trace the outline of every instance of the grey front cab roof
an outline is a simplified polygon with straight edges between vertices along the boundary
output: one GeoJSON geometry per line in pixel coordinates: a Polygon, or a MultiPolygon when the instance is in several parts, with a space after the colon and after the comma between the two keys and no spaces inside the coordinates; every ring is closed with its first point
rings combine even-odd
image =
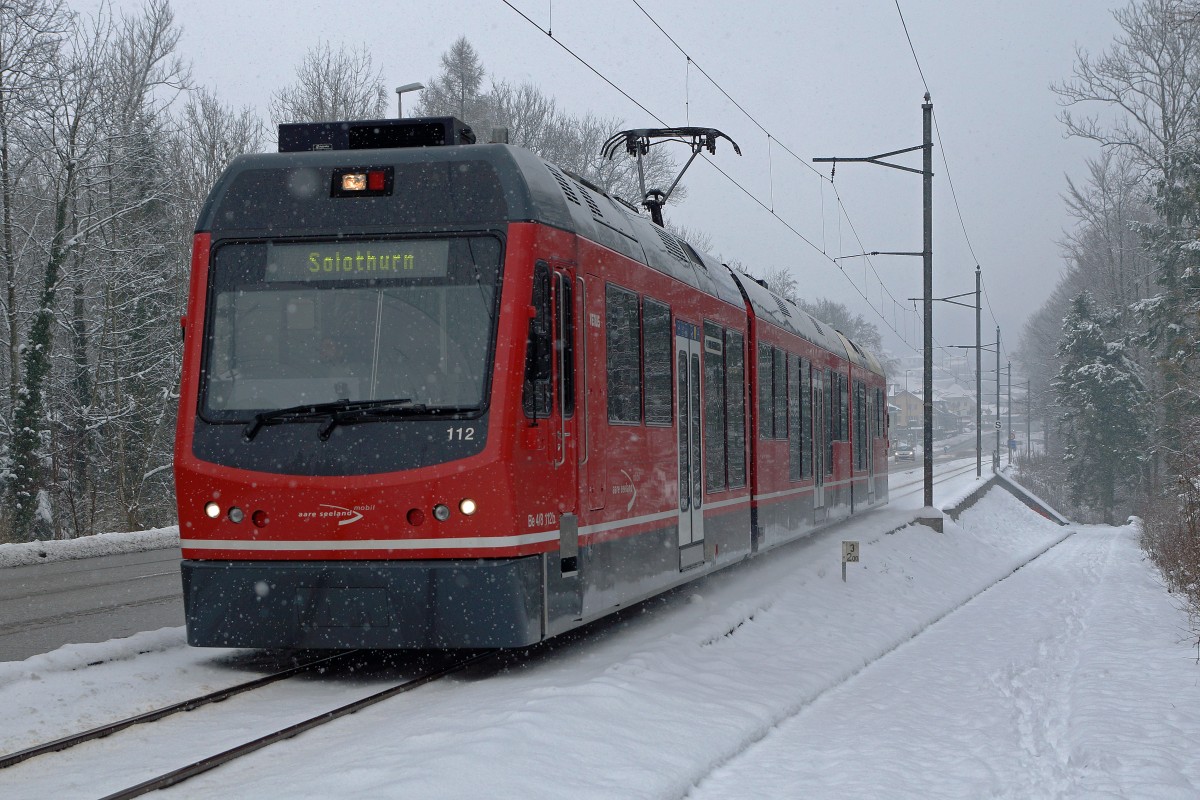
{"type": "MultiPolygon", "coordinates": [[[[577,177],[555,167],[524,148],[498,144],[437,147],[273,153],[245,155],[234,159],[211,193],[198,219],[197,231],[219,231],[231,225],[221,215],[222,199],[243,173],[275,170],[312,171],[326,175],[316,183],[325,181],[335,168],[365,165],[380,166],[428,163],[485,162],[495,170],[503,194],[505,218],[494,222],[536,222],[567,230],[647,265],[686,284],[741,308],[742,297],[727,269],[711,256],[700,254],[684,242],[577,177]]],[[[237,228],[237,235],[272,235],[270,230],[257,231],[237,228]]]]}
{"type": "MultiPolygon", "coordinates": [[[[757,316],[882,375],[878,360],[805,312],[745,276],[737,276],[714,256],[701,252],[577,176],[553,166],[525,148],[499,144],[436,147],[272,153],[244,155],[234,159],[209,196],[197,223],[198,232],[224,227],[218,213],[224,193],[245,172],[267,170],[313,170],[330,175],[335,168],[368,164],[378,166],[428,163],[485,162],[495,170],[504,196],[506,222],[537,222],[574,233],[642,263],[685,284],[739,308],[744,307],[743,292],[757,316]]],[[[255,231],[239,230],[243,236],[255,231]]]]}

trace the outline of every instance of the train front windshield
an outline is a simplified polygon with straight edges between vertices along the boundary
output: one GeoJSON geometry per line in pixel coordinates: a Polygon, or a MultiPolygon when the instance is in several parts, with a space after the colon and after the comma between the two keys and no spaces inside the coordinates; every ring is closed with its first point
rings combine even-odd
{"type": "Polygon", "coordinates": [[[262,411],[335,401],[410,400],[431,410],[470,411],[484,406],[491,360],[502,246],[498,237],[476,235],[445,238],[233,243],[220,246],[214,254],[203,403],[204,416],[211,420],[240,420],[262,411]]]}

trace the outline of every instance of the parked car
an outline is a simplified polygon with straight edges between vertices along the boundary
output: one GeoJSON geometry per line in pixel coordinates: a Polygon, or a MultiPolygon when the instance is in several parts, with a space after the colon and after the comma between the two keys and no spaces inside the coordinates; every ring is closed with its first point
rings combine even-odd
{"type": "Polygon", "coordinates": [[[899,442],[894,447],[893,452],[896,461],[915,461],[915,451],[912,444],[903,442],[899,442]]]}

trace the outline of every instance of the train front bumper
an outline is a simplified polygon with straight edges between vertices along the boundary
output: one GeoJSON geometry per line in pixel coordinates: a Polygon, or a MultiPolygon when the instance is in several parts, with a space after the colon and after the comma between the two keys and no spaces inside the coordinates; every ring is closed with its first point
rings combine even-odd
{"type": "Polygon", "coordinates": [[[522,647],[543,639],[543,557],[530,556],[521,558],[457,560],[314,562],[184,560],[181,564],[188,644],[205,647],[307,648],[384,648],[401,649],[522,647]]]}

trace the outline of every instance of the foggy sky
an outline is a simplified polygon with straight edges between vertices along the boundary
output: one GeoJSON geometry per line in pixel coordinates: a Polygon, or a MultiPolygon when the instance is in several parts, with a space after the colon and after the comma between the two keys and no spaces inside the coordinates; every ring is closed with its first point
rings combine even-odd
{"type": "MultiPolygon", "coordinates": [[[[814,244],[808,245],[706,163],[696,162],[684,180],[691,193],[683,204],[666,209],[667,218],[711,235],[715,253],[744,262],[759,274],[781,265],[793,270],[804,297],[831,297],[877,324],[895,356],[916,355],[922,338],[909,298],[921,295],[921,259],[902,257],[841,260],[841,269],[826,258],[874,250],[921,250],[921,177],[872,165],[840,164],[835,181],[850,218],[841,217],[832,188],[809,167],[829,176],[829,165],[810,165],[814,156],[867,156],[920,144],[923,85],[893,0],[851,0],[822,2],[642,0],[642,5],[694,60],[693,66],[630,0],[511,0],[523,12],[668,124],[718,127],[742,146],[741,159],[723,144],[713,161],[814,244]],[[698,64],[775,138],[775,144],[696,69],[698,64]]],[[[1066,174],[1083,175],[1085,158],[1098,154],[1091,143],[1064,139],[1051,83],[1069,77],[1077,46],[1097,53],[1109,46],[1116,29],[1109,10],[1116,0],[900,0],[932,96],[941,139],[934,138],[934,297],[974,291],[974,264],[981,265],[987,296],[982,323],[986,343],[1001,325],[1006,358],[1016,346],[1024,320],[1046,299],[1063,267],[1058,242],[1071,223],[1061,199],[1066,174]],[[958,196],[967,235],[954,208],[943,152],[958,196]]],[[[183,34],[180,53],[193,62],[193,79],[235,107],[253,106],[265,120],[271,93],[292,81],[296,64],[319,41],[368,46],[389,88],[437,75],[440,56],[459,35],[467,35],[494,80],[535,83],[569,112],[623,117],[627,128],[660,125],[500,0],[465,0],[450,5],[422,2],[236,2],[174,3],[183,34]]],[[[939,345],[974,344],[974,312],[935,303],[935,339],[939,345]]],[[[895,159],[919,169],[920,152],[895,159]]]]}

